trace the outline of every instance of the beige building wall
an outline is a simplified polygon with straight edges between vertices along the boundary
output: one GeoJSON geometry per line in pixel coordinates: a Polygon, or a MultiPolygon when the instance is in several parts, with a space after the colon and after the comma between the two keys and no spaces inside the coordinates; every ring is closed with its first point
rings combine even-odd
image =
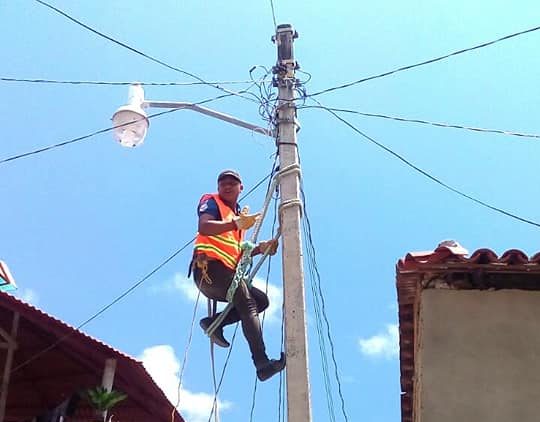
{"type": "Polygon", "coordinates": [[[415,388],[415,422],[540,422],[540,291],[506,290],[492,291],[425,289],[421,295],[416,343],[415,388]]]}

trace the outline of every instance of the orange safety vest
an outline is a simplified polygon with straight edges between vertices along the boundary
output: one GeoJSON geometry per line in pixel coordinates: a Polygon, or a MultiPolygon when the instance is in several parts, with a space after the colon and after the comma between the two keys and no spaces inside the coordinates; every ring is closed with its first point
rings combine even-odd
{"type": "MultiPolygon", "coordinates": [[[[194,250],[194,254],[204,254],[210,258],[216,259],[220,261],[226,266],[235,270],[242,254],[241,245],[243,237],[243,230],[233,230],[222,233],[221,235],[207,236],[197,233],[194,250]]],[[[216,201],[219,209],[222,221],[231,221],[236,214],[232,209],[223,202],[217,193],[204,195],[201,199],[210,196],[216,201]]]]}

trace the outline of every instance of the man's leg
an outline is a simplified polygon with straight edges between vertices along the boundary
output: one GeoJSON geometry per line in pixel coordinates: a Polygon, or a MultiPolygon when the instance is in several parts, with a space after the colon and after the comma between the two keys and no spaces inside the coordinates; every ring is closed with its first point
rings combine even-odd
{"type": "Polygon", "coordinates": [[[255,288],[249,289],[243,281],[238,287],[233,298],[233,302],[242,322],[242,328],[250,349],[259,380],[265,381],[285,368],[285,355],[282,353],[279,360],[269,359],[265,351],[265,346],[262,336],[262,332],[258,316],[258,306],[255,297],[259,298],[260,309],[265,309],[268,305],[268,300],[265,294],[261,291],[255,288]]]}
{"type": "MultiPolygon", "coordinates": [[[[197,287],[207,298],[219,301],[226,302],[226,292],[235,273],[215,261],[207,261],[206,273],[196,266],[194,272],[194,280],[197,287]]],[[[229,347],[230,345],[223,335],[223,327],[223,323],[215,329],[210,337],[214,343],[222,347],[229,347]]],[[[219,316],[219,312],[218,314],[201,319],[200,326],[206,332],[211,323],[219,316]]]]}
{"type": "MultiPolygon", "coordinates": [[[[249,289],[252,296],[256,303],[257,313],[259,314],[263,312],[268,308],[269,304],[269,300],[267,295],[262,291],[254,287],[252,287],[249,289]]],[[[236,308],[237,307],[233,307],[225,317],[222,324],[224,326],[233,324],[242,320],[236,308]]]]}
{"type": "Polygon", "coordinates": [[[250,290],[244,282],[240,282],[233,297],[234,311],[236,311],[241,320],[243,332],[249,346],[252,356],[253,361],[256,367],[264,366],[269,361],[265,351],[265,346],[262,337],[262,332],[258,315],[257,303],[254,298],[250,290]]]}
{"type": "MultiPolygon", "coordinates": [[[[241,281],[233,297],[234,308],[228,313],[221,325],[217,328],[212,336],[215,344],[226,343],[226,347],[230,344],[223,338],[223,326],[241,321],[243,332],[249,346],[254,364],[257,370],[257,375],[262,382],[282,370],[285,366],[285,357],[282,352],[280,360],[269,359],[266,353],[258,314],[266,309],[269,304],[268,298],[264,292],[253,287],[249,289],[245,283],[241,281]]],[[[226,294],[234,276],[234,272],[218,262],[211,260],[208,264],[208,273],[211,283],[201,281],[201,275],[196,269],[194,275],[198,288],[209,298],[221,301],[226,301],[226,294]]],[[[207,328],[218,314],[212,318],[201,320],[201,327],[204,320],[207,328]]]]}

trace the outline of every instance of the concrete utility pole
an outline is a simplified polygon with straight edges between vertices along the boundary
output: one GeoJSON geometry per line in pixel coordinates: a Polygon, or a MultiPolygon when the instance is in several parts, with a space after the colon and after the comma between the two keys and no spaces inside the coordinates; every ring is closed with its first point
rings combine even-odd
{"type": "Polygon", "coordinates": [[[295,73],[297,66],[294,56],[293,42],[297,35],[291,24],[278,25],[273,41],[277,44],[278,59],[274,71],[275,77],[274,81],[279,90],[279,96],[277,118],[278,134],[277,141],[279,149],[280,169],[283,173],[280,182],[281,199],[280,210],[283,249],[282,253],[285,309],[285,333],[287,364],[287,386],[288,422],[311,422],[311,410],[307,352],[307,345],[302,247],[300,235],[301,203],[299,196],[300,190],[300,169],[297,150],[296,133],[299,126],[296,120],[295,88],[297,83],[295,73]]]}

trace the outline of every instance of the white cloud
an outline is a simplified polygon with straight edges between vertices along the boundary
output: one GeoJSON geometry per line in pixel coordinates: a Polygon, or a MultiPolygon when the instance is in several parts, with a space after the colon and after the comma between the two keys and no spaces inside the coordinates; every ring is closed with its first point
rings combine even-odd
{"type": "MultiPolygon", "coordinates": [[[[196,286],[193,280],[188,278],[184,275],[180,273],[176,273],[174,277],[172,284],[173,288],[178,290],[189,300],[194,303],[195,303],[199,295],[199,291],[196,286]]],[[[199,298],[199,301],[205,297],[201,294],[199,298]]]]}
{"type": "Polygon", "coordinates": [[[17,291],[17,296],[22,300],[30,304],[35,305],[39,302],[39,297],[37,293],[32,289],[28,288],[23,288],[17,291]]]}
{"type": "Polygon", "coordinates": [[[279,317],[279,313],[281,312],[283,294],[282,293],[282,289],[274,284],[268,283],[268,287],[266,291],[266,281],[256,277],[253,281],[253,285],[264,292],[267,292],[268,297],[270,302],[269,306],[265,312],[266,314],[265,321],[271,323],[280,321],[279,317]]]}
{"type": "Polygon", "coordinates": [[[383,356],[387,358],[397,357],[399,353],[399,330],[397,324],[388,324],[386,327],[386,331],[378,334],[369,338],[360,338],[358,342],[361,352],[366,355],[371,356],[383,356]]]}
{"type": "MultiPolygon", "coordinates": [[[[146,348],[138,358],[142,361],[144,366],[157,384],[163,391],[171,403],[176,404],[178,401],[178,390],[180,363],[173,349],[170,345],[159,345],[146,348]]],[[[192,422],[207,422],[210,414],[213,403],[214,395],[202,392],[196,393],[180,387],[180,402],[178,409],[185,420],[192,422]]],[[[218,408],[220,412],[231,408],[232,402],[218,400],[218,408]]]]}
{"type": "MultiPolygon", "coordinates": [[[[199,292],[193,280],[189,279],[181,273],[177,273],[169,284],[166,284],[162,290],[169,291],[172,289],[180,291],[185,298],[194,303],[196,302],[199,292]]],[[[270,304],[266,311],[266,315],[265,320],[269,323],[273,323],[279,321],[279,314],[282,304],[282,289],[272,283],[268,283],[268,288],[267,293],[269,298],[270,304]]],[[[253,285],[264,292],[266,292],[266,281],[256,277],[253,281],[253,285]]],[[[199,302],[207,300],[202,294],[199,298],[199,302]]],[[[224,307],[223,304],[220,309],[224,307]]]]}

